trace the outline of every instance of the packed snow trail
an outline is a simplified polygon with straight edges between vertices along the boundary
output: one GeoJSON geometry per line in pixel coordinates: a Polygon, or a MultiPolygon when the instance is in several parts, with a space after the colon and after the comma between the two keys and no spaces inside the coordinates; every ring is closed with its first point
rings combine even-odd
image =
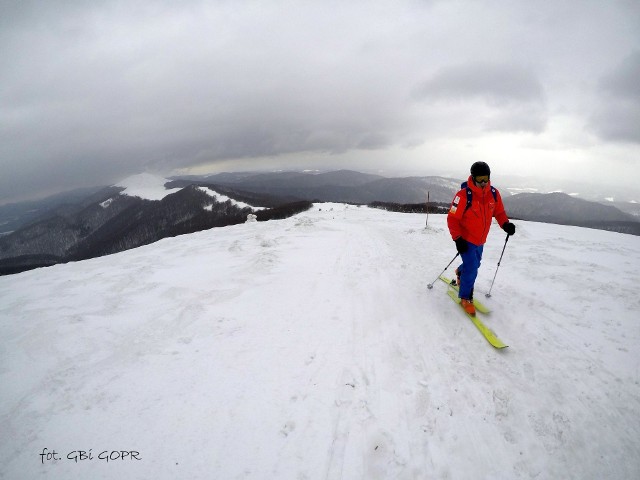
{"type": "MultiPolygon", "coordinates": [[[[286,220],[239,225],[172,238],[119,254],[0,278],[0,478],[82,479],[87,478],[413,479],[526,478],[624,479],[640,477],[640,394],[639,321],[640,250],[637,237],[593,230],[522,222],[507,249],[488,305],[493,312],[484,319],[511,347],[504,352],[493,349],[446,294],[446,285],[437,281],[431,291],[426,287],[456,253],[443,216],[431,216],[426,230],[423,216],[334,204],[318,204],[310,211],[286,220]],[[98,454],[114,450],[138,451],[141,458],[106,462],[98,454]],[[57,451],[60,461],[42,459],[43,448],[57,451]],[[78,450],[91,451],[94,459],[75,462],[78,450]]],[[[476,285],[479,296],[488,288],[504,241],[504,233],[494,226],[476,285]]]]}

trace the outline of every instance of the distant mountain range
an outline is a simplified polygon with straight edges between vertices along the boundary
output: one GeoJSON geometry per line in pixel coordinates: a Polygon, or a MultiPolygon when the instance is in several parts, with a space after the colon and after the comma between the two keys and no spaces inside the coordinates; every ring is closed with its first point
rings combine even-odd
{"type": "MultiPolygon", "coordinates": [[[[230,186],[237,189],[274,195],[280,195],[312,201],[323,201],[368,204],[375,202],[387,202],[395,204],[425,204],[428,191],[432,205],[449,206],[455,192],[460,188],[460,180],[443,177],[417,177],[389,178],[352,171],[343,170],[321,174],[294,172],[260,174],[244,173],[228,173],[199,177],[192,177],[191,181],[195,180],[230,186]]],[[[521,193],[510,196],[510,189],[500,188],[509,216],[526,220],[587,227],[640,235],[640,217],[622,211],[611,203],[607,205],[558,192],[545,194],[537,193],[521,193]]],[[[638,204],[628,204],[632,207],[638,204]]]]}
{"type": "Polygon", "coordinates": [[[636,235],[640,235],[640,222],[638,218],[624,212],[613,206],[579,199],[563,193],[557,193],[545,194],[523,193],[504,198],[505,206],[510,217],[531,221],[587,227],[636,235]]]}
{"type": "MultiPolygon", "coordinates": [[[[461,181],[442,177],[417,177],[391,178],[345,170],[327,173],[284,172],[263,174],[247,173],[225,173],[216,175],[173,178],[160,187],[173,191],[160,195],[161,200],[150,200],[127,194],[125,188],[116,186],[72,192],[41,201],[0,207],[0,224],[5,226],[5,234],[0,237],[0,275],[63,262],[85,259],[117,252],[157,241],[161,238],[244,222],[252,212],[261,220],[282,218],[308,208],[312,202],[334,202],[358,204],[394,205],[413,204],[407,211],[419,211],[420,206],[425,205],[428,191],[431,211],[445,211],[461,181]],[[228,198],[222,201],[213,191],[228,198]],[[265,208],[258,211],[250,206],[265,208]],[[7,232],[7,225],[14,231],[7,232]]],[[[508,190],[501,190],[509,216],[518,219],[595,228],[640,235],[640,223],[637,218],[612,206],[583,200],[561,193],[540,194],[526,193],[509,196],[508,190]]]]}
{"type": "Polygon", "coordinates": [[[453,192],[459,187],[460,181],[437,176],[392,178],[346,170],[324,173],[285,172],[256,174],[250,173],[226,173],[206,176],[182,178],[186,180],[204,182],[216,185],[225,185],[236,189],[284,197],[292,197],[306,200],[344,203],[367,204],[375,201],[401,203],[409,203],[426,202],[428,190],[431,201],[449,203],[452,199],[453,192]]]}
{"type": "Polygon", "coordinates": [[[43,199],[10,204],[0,206],[0,235],[9,233],[18,229],[22,226],[32,222],[36,220],[46,212],[62,205],[72,205],[81,203],[88,197],[105,188],[105,186],[91,188],[79,189],[50,196],[43,199]]]}
{"type": "Polygon", "coordinates": [[[246,222],[249,214],[255,214],[258,220],[267,220],[271,218],[282,218],[311,207],[311,202],[288,202],[262,195],[233,193],[231,189],[220,187],[215,191],[191,183],[159,200],[150,200],[123,194],[124,188],[112,186],[100,190],[77,202],[57,205],[43,213],[33,221],[11,233],[0,237],[0,274],[7,274],[59,263],[86,259],[118,252],[154,242],[162,238],[246,222]],[[257,211],[239,202],[255,200],[261,204],[274,207],[257,211]],[[222,200],[215,193],[226,195],[229,200],[222,200]]]}

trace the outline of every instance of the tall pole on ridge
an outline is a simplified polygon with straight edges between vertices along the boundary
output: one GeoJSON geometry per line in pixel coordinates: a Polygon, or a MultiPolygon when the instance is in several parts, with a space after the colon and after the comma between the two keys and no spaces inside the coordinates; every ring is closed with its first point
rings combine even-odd
{"type": "Polygon", "coordinates": [[[430,204],[429,197],[430,192],[428,190],[427,196],[426,213],[427,211],[426,222],[425,228],[428,228],[429,209],[429,202],[430,204]]]}

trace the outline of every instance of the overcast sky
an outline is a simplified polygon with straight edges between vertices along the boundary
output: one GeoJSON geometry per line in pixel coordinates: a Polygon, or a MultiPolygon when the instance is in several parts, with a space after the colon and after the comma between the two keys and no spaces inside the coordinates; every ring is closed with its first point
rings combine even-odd
{"type": "Polygon", "coordinates": [[[635,188],[640,172],[640,3],[636,0],[588,0],[336,1],[328,0],[214,1],[0,0],[0,203],[79,186],[111,184],[131,174],[145,171],[165,174],[282,168],[353,169],[465,176],[472,161],[487,160],[495,174],[515,174],[577,179],[635,188]]]}

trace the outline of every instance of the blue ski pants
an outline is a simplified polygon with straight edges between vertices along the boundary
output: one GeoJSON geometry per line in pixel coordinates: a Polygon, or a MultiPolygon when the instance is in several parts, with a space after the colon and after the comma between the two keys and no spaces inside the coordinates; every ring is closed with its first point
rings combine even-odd
{"type": "Polygon", "coordinates": [[[475,282],[481,262],[484,245],[475,245],[467,241],[468,245],[468,250],[461,255],[463,263],[458,268],[460,274],[459,298],[471,299],[473,295],[473,291],[475,282]]]}

